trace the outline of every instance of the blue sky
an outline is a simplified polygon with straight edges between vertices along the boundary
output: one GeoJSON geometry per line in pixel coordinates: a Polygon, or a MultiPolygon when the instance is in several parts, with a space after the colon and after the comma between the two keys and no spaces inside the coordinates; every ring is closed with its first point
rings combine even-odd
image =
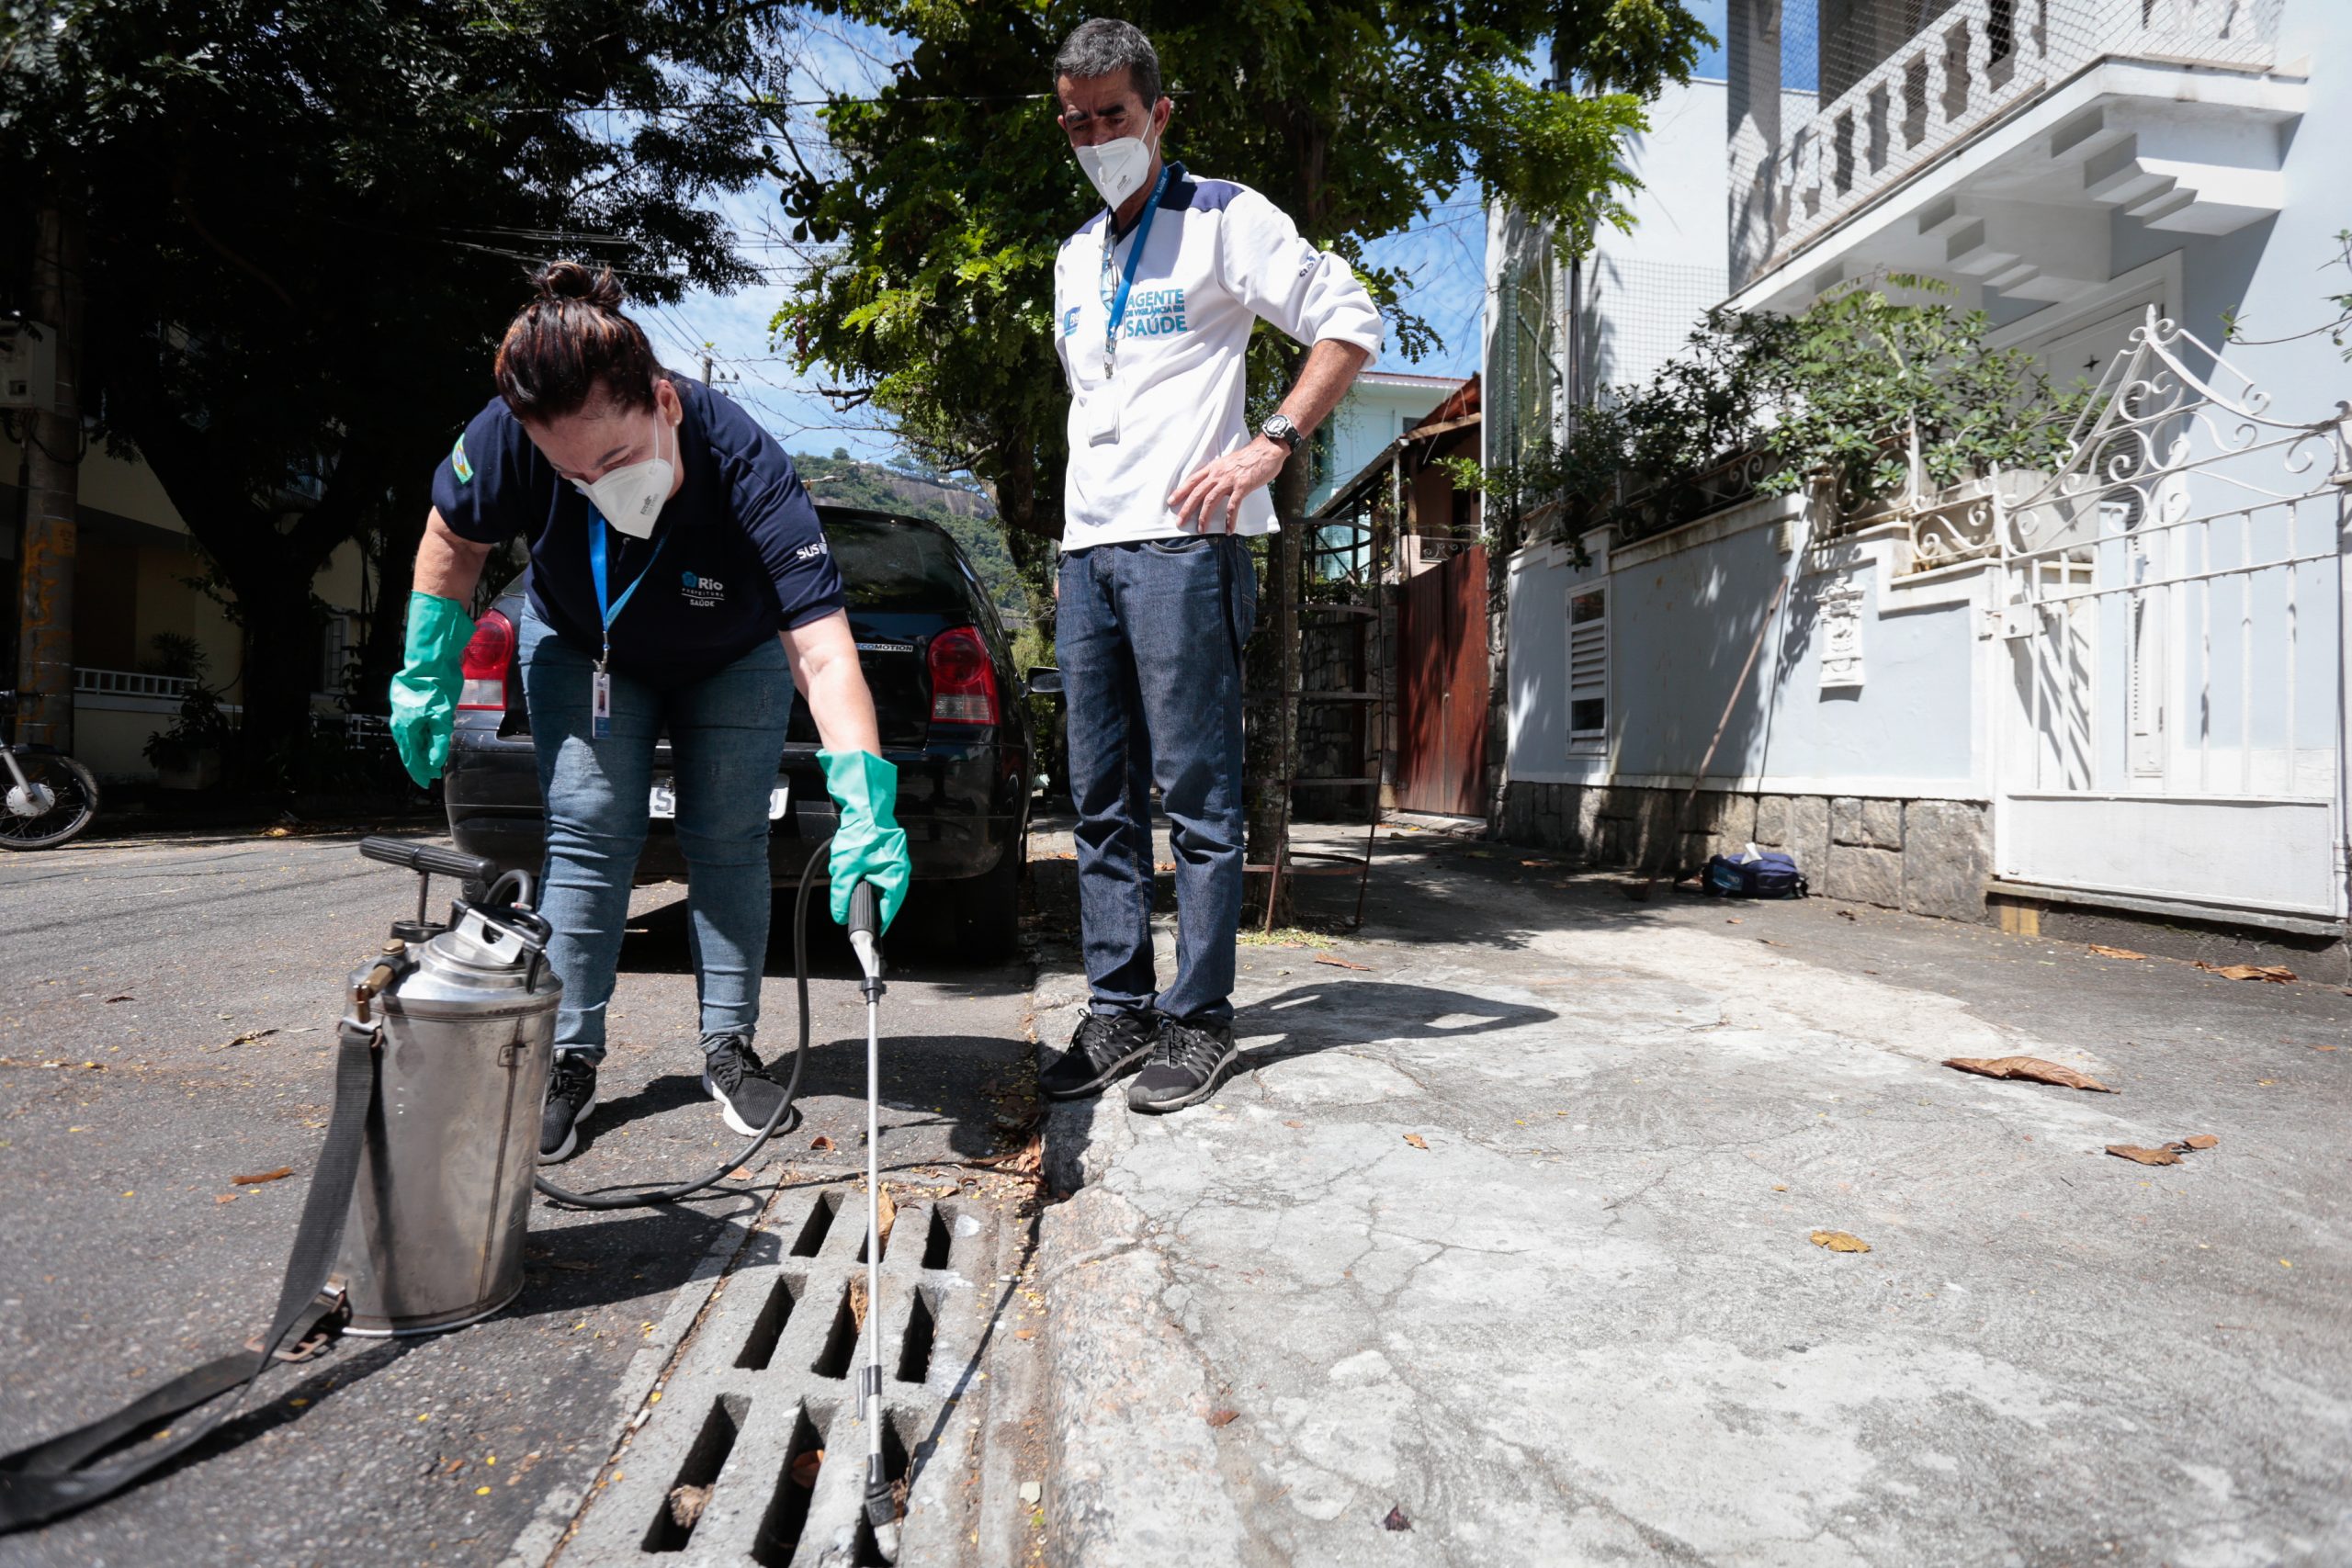
{"type": "MultiPolygon", "coordinates": [[[[728,207],[742,246],[770,267],[769,282],[729,296],[693,293],[674,307],[636,306],[666,364],[698,371],[701,355],[708,351],[729,390],[748,405],[789,450],[828,453],[841,446],[862,457],[886,461],[900,454],[886,421],[869,408],[840,412],[818,389],[825,375],[800,376],[767,345],[767,323],[786,297],[798,263],[777,231],[782,217],[773,187],[745,193],[728,207]]],[[[1424,374],[1468,376],[1477,369],[1483,304],[1485,217],[1476,187],[1448,194],[1423,222],[1367,247],[1370,261],[1409,273],[1413,282],[1405,304],[1430,321],[1444,345],[1416,363],[1391,355],[1382,367],[1424,374]]],[[[825,91],[870,91],[885,78],[902,50],[891,34],[831,18],[810,17],[800,38],[795,97],[817,98],[825,91]]],[[[1697,0],[1691,8],[1720,37],[1725,0],[1697,0]]],[[[1718,50],[1701,61],[1700,75],[1721,77],[1724,65],[1718,50]]],[[[1073,161],[1069,172],[1074,183],[1081,177],[1073,161]]]]}

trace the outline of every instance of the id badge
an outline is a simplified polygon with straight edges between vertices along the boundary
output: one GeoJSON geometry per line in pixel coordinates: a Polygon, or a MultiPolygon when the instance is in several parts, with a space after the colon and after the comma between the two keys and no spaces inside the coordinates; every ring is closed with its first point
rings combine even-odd
{"type": "Polygon", "coordinates": [[[1105,386],[1088,400],[1089,444],[1095,446],[1115,445],[1119,442],[1119,414],[1120,401],[1110,387],[1105,386]]]}
{"type": "Polygon", "coordinates": [[[592,739],[601,740],[611,737],[611,682],[609,673],[600,668],[594,671],[592,677],[592,739]]]}

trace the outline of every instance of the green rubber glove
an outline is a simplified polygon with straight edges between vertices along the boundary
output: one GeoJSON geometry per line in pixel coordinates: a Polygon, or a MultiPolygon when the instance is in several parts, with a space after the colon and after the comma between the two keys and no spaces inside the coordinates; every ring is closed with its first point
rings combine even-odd
{"type": "Polygon", "coordinates": [[[829,902],[835,922],[847,925],[852,888],[860,878],[874,883],[879,895],[882,925],[887,931],[905,900],[911,875],[907,837],[894,818],[898,770],[881,757],[863,751],[820,751],[817,757],[826,774],[828,790],[839,807],[839,820],[831,845],[829,902]]]}
{"type": "Polygon", "coordinates": [[[456,703],[461,688],[461,654],[474,635],[475,626],[458,601],[413,590],[408,603],[403,666],[391,682],[390,692],[390,724],[402,764],[421,788],[440,776],[447,762],[454,728],[456,703]]]}

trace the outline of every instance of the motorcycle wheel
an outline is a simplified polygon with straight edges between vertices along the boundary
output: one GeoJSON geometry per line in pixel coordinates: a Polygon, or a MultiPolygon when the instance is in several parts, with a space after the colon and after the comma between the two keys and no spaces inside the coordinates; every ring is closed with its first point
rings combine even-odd
{"type": "Polygon", "coordinates": [[[76,760],[59,753],[18,752],[15,760],[30,785],[47,790],[51,798],[46,809],[28,816],[20,812],[19,788],[12,776],[0,769],[0,849],[21,851],[45,849],[63,844],[83,832],[97,814],[100,794],[95,776],[76,760]]]}

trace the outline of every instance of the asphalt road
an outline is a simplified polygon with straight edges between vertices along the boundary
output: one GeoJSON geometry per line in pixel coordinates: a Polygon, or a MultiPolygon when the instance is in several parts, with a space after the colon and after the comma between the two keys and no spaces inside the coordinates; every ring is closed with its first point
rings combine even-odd
{"type": "MultiPolygon", "coordinates": [[[[359,859],[351,835],[260,838],[243,832],[96,843],[0,862],[0,1449],[10,1450],[96,1416],[255,1332],[267,1314],[328,1110],[332,1033],[343,978],[414,900],[408,876],[359,859]],[[283,1166],[293,1179],[240,1188],[230,1178],[283,1166]]],[[[613,1443],[621,1373],[712,1245],[780,1185],[827,1179],[863,1163],[863,1015],[845,944],[817,942],[814,1035],[802,1100],[808,1121],[728,1196],[673,1211],[593,1214],[534,1206],[532,1269],[518,1303],[476,1327],[424,1340],[345,1344],[319,1363],[268,1373],[245,1416],[136,1492],[38,1532],[0,1539],[0,1564],[494,1563],[550,1494],[585,1486],[613,1443]]],[[[613,1014],[616,1034],[583,1152],[562,1169],[575,1188],[701,1170],[740,1145],[702,1095],[682,887],[639,891],[613,1014]]],[[[952,968],[941,955],[898,952],[885,1020],[885,1158],[895,1168],[938,1169],[998,1149],[1004,1089],[1025,1077],[1026,970],[952,968]]],[[[779,905],[760,1045],[771,1058],[793,1038],[788,907],[779,905]]]]}

